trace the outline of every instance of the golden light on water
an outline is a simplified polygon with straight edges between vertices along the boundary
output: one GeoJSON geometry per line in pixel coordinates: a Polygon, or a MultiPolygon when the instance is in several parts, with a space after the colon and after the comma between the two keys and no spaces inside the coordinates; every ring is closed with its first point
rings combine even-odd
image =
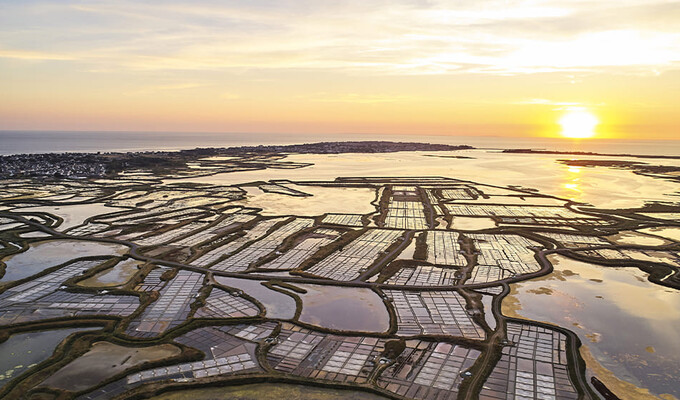
{"type": "Polygon", "coordinates": [[[558,121],[562,128],[561,134],[565,137],[578,139],[583,138],[592,138],[595,134],[595,128],[599,123],[598,118],[594,115],[586,110],[580,109],[575,110],[571,110],[562,116],[558,121]]]}
{"type": "Polygon", "coordinates": [[[566,190],[563,194],[564,197],[577,201],[581,195],[582,191],[580,187],[580,179],[581,167],[575,166],[568,166],[566,169],[566,173],[564,177],[565,182],[563,185],[566,190]]]}
{"type": "Polygon", "coordinates": [[[579,188],[579,187],[578,183],[566,183],[565,186],[565,188],[573,191],[580,192],[581,192],[579,188]]]}

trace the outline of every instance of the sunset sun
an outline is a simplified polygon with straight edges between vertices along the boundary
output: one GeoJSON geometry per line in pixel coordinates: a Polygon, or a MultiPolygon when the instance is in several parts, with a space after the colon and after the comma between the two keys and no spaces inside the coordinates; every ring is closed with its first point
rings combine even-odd
{"type": "Polygon", "coordinates": [[[578,109],[580,110],[572,110],[563,115],[558,121],[562,128],[561,134],[565,137],[570,138],[592,138],[595,134],[594,128],[600,123],[597,117],[588,111],[578,109]]]}

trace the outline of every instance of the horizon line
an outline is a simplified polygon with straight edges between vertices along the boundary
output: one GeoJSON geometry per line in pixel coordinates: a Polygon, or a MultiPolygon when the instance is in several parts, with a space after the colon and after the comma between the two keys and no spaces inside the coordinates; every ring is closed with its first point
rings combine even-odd
{"type": "Polygon", "coordinates": [[[0,133],[14,132],[43,133],[125,133],[158,134],[164,133],[169,134],[205,134],[250,135],[276,135],[325,136],[351,135],[382,136],[441,137],[490,138],[536,140],[585,141],[599,140],[604,141],[680,141],[680,138],[654,138],[640,139],[608,137],[595,137],[584,139],[578,139],[556,136],[528,136],[493,134],[485,134],[463,133],[459,134],[451,133],[443,133],[439,134],[429,133],[425,134],[411,133],[386,133],[352,132],[316,133],[292,132],[281,131],[279,132],[255,132],[223,131],[186,131],[156,130],[99,130],[87,129],[83,130],[79,129],[0,129],[0,133]]]}

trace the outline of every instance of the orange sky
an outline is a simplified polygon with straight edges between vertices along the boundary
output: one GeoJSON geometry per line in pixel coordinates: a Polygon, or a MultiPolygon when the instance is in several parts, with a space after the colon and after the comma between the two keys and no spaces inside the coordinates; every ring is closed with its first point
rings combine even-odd
{"type": "Polygon", "coordinates": [[[458,2],[380,1],[256,1],[240,2],[168,2],[162,7],[152,2],[112,1],[63,2],[29,1],[0,3],[0,129],[213,131],[220,132],[388,133],[535,136],[559,136],[558,119],[571,108],[583,108],[598,116],[597,137],[680,139],[680,30],[680,4],[676,1],[462,1],[458,2]]]}

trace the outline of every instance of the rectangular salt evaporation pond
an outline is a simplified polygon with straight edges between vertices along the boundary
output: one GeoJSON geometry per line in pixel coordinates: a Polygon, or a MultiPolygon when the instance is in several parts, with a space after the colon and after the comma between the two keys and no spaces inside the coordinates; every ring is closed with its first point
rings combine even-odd
{"type": "Polygon", "coordinates": [[[64,329],[34,332],[22,333],[13,335],[6,341],[0,344],[0,387],[4,386],[11,380],[37,364],[49,358],[58,344],[72,333],[97,329],[99,328],[76,328],[72,329],[64,329]]]}
{"type": "Polygon", "coordinates": [[[218,283],[232,288],[239,289],[259,301],[266,309],[265,317],[269,318],[280,319],[289,319],[294,318],[297,306],[293,297],[284,294],[270,289],[262,285],[262,281],[245,279],[222,277],[214,277],[218,283]]]}
{"type": "Polygon", "coordinates": [[[605,267],[573,260],[557,255],[550,255],[549,259],[554,267],[554,272],[544,277],[511,285],[512,292],[503,302],[503,314],[570,327],[580,338],[585,347],[581,350],[590,374],[594,372],[618,397],[641,399],[652,398],[641,388],[648,389],[653,395],[670,394],[680,399],[680,387],[677,380],[680,363],[680,354],[678,350],[678,337],[680,333],[680,291],[660,286],[647,281],[647,274],[636,268],[605,267]]]}
{"type": "Polygon", "coordinates": [[[9,256],[2,260],[6,265],[6,269],[5,274],[2,278],[2,282],[12,281],[22,279],[38,273],[48,268],[56,266],[76,258],[91,256],[123,255],[128,251],[128,247],[120,244],[73,240],[50,240],[30,244],[28,250],[24,252],[9,256]]]}
{"type": "Polygon", "coordinates": [[[33,212],[42,212],[52,214],[60,217],[64,220],[61,225],[55,230],[64,231],[68,229],[82,224],[87,219],[94,216],[127,210],[128,209],[111,207],[101,204],[94,204],[67,205],[63,206],[51,206],[25,207],[11,210],[16,213],[33,212]]]}
{"type": "Polygon", "coordinates": [[[359,288],[323,285],[303,284],[294,284],[300,288],[305,289],[307,293],[296,293],[302,300],[303,306],[299,321],[313,325],[343,331],[374,332],[386,332],[390,327],[390,317],[385,305],[378,294],[367,288],[359,288]]]}

